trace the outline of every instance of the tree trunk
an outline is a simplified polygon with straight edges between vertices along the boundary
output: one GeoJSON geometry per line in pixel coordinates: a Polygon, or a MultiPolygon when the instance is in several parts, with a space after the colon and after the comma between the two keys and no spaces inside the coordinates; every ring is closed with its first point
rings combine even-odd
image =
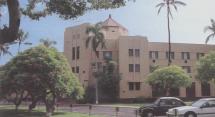
{"type": "Polygon", "coordinates": [[[168,49],[169,47],[168,54],[168,66],[172,65],[171,64],[171,38],[170,25],[170,7],[168,2],[167,5],[167,16],[168,30],[168,49]]]}
{"type": "Polygon", "coordinates": [[[50,99],[44,99],[44,101],[46,108],[46,117],[51,117],[55,110],[55,103],[56,99],[54,95],[53,97],[50,101],[50,99]]]}
{"type": "Polygon", "coordinates": [[[12,42],[17,39],[19,29],[20,25],[20,17],[21,19],[20,11],[19,0],[7,0],[8,9],[9,15],[9,27],[5,26],[4,27],[3,29],[0,29],[0,44],[3,44],[12,42]]]}

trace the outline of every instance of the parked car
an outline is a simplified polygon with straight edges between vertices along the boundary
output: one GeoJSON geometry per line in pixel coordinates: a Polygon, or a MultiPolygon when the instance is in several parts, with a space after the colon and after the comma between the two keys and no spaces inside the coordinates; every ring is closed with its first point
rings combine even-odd
{"type": "Polygon", "coordinates": [[[139,111],[139,115],[142,117],[147,117],[162,116],[167,114],[165,113],[169,110],[168,109],[181,106],[185,106],[186,104],[181,100],[175,97],[162,97],[158,99],[151,105],[148,105],[140,107],[138,111],[139,111]]]}
{"type": "Polygon", "coordinates": [[[201,99],[195,102],[190,106],[186,106],[170,109],[169,109],[167,113],[168,117],[215,117],[215,98],[203,98],[205,99],[201,99]]]}

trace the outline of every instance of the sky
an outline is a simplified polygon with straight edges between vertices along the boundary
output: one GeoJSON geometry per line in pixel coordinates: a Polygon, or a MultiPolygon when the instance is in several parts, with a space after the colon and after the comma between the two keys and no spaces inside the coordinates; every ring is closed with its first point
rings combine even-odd
{"type": "MultiPolygon", "coordinates": [[[[60,19],[55,15],[42,18],[38,21],[34,21],[22,15],[21,24],[21,28],[25,31],[29,33],[28,41],[34,44],[31,46],[22,46],[22,50],[38,45],[41,38],[49,38],[57,42],[56,48],[63,53],[64,39],[64,32],[65,28],[70,27],[84,23],[90,23],[94,24],[98,22],[106,20],[111,13],[113,19],[128,29],[130,36],[146,36],[150,42],[167,42],[167,22],[165,9],[164,8],[158,16],[157,11],[158,10],[155,6],[163,0],[136,0],[136,2],[128,2],[126,6],[116,9],[106,10],[92,11],[88,12],[82,16],[75,19],[65,20],[60,19]]],[[[215,0],[180,0],[188,4],[185,6],[179,6],[177,11],[173,11],[173,19],[171,19],[171,32],[172,36],[171,41],[175,43],[191,43],[204,44],[206,36],[210,33],[204,33],[203,31],[206,26],[210,25],[210,19],[215,19],[215,10],[214,3],[215,5],[215,0]]],[[[8,9],[4,8],[0,10],[3,12],[3,16],[0,20],[0,26],[8,22],[8,16],[7,10],[8,9]]],[[[11,56],[7,55],[0,58],[0,64],[4,64],[12,58],[11,56]]],[[[17,54],[18,45],[14,45],[10,47],[10,49],[14,56],[17,54]]],[[[23,7],[26,3],[26,0],[20,0],[23,7]]],[[[215,39],[208,42],[211,44],[215,44],[215,39]]]]}

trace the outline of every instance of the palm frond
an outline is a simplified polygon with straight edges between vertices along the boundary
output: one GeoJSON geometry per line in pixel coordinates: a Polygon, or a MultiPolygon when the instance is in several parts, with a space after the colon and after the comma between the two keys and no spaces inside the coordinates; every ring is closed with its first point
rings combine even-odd
{"type": "Polygon", "coordinates": [[[159,7],[158,10],[158,15],[160,13],[162,9],[165,5],[165,3],[161,3],[155,6],[158,7],[159,7]]]}
{"type": "Polygon", "coordinates": [[[214,38],[215,34],[215,33],[213,33],[208,36],[207,37],[205,43],[207,44],[210,39],[210,38],[214,38]]]}
{"type": "Polygon", "coordinates": [[[212,31],[213,33],[213,27],[209,26],[206,26],[204,29],[204,33],[209,32],[207,31],[212,31]]]}
{"type": "Polygon", "coordinates": [[[183,1],[178,1],[174,0],[173,4],[178,5],[186,6],[186,3],[182,2],[183,1]]]}

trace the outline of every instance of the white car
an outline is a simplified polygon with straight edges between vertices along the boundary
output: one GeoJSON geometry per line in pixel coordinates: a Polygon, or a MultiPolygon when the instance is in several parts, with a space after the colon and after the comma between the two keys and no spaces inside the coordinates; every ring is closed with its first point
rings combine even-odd
{"type": "Polygon", "coordinates": [[[192,106],[185,106],[174,108],[168,110],[167,115],[169,117],[215,117],[215,98],[203,98],[205,99],[201,99],[193,103],[192,106]]]}

